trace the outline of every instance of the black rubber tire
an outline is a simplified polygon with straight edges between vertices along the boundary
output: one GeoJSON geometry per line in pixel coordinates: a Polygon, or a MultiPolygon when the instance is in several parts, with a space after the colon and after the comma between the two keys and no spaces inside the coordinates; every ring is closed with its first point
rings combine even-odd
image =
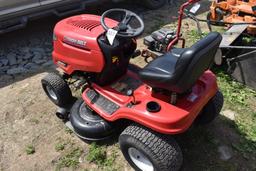
{"type": "Polygon", "coordinates": [[[183,157],[182,152],[179,146],[175,140],[171,136],[163,135],[165,134],[160,134],[142,126],[135,124],[129,126],[123,131],[119,137],[119,142],[121,150],[124,156],[129,163],[136,171],[140,170],[135,164],[132,160],[129,155],[128,149],[132,147],[139,151],[145,156],[149,159],[153,166],[155,171],[175,171],[180,170],[183,162],[183,157]]]}
{"type": "Polygon", "coordinates": [[[64,108],[69,105],[74,101],[71,91],[67,83],[62,78],[60,75],[54,73],[50,73],[46,75],[41,81],[42,86],[45,92],[52,102],[58,106],[64,108]],[[57,98],[58,99],[53,99],[50,94],[48,90],[47,91],[47,86],[54,92],[57,98]]]}
{"type": "Polygon", "coordinates": [[[101,117],[95,112],[88,108],[84,102],[83,99],[78,99],[74,104],[71,110],[70,115],[70,121],[73,127],[76,134],[81,138],[85,140],[93,141],[98,140],[102,140],[110,137],[114,134],[115,130],[114,124],[108,122],[101,117]]]}
{"type": "Polygon", "coordinates": [[[219,91],[217,91],[217,92],[213,98],[209,101],[203,109],[201,113],[198,116],[195,121],[196,124],[201,125],[205,125],[211,123],[219,114],[223,106],[224,100],[222,93],[219,91]]]}
{"type": "Polygon", "coordinates": [[[142,3],[142,5],[150,9],[157,9],[163,6],[166,2],[166,0],[143,0],[142,3]]]}
{"type": "Polygon", "coordinates": [[[223,16],[219,10],[216,10],[216,14],[217,16],[216,20],[213,21],[211,18],[211,13],[210,11],[207,15],[207,19],[211,25],[220,26],[224,26],[224,23],[220,23],[223,18],[223,16]]]}

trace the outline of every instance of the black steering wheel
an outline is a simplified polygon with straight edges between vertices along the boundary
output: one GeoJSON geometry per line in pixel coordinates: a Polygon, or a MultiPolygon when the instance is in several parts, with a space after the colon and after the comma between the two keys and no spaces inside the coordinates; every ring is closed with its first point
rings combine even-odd
{"type": "Polygon", "coordinates": [[[101,17],[101,24],[106,31],[110,30],[108,29],[113,29],[117,31],[117,36],[122,37],[129,38],[133,38],[138,36],[142,34],[144,30],[144,23],[143,21],[138,15],[131,11],[125,9],[121,9],[117,8],[115,9],[111,9],[104,12],[101,17]],[[123,13],[124,15],[124,16],[121,22],[119,22],[117,26],[114,28],[110,28],[106,25],[105,20],[106,17],[109,16],[109,15],[114,12],[123,13]],[[129,23],[132,21],[133,20],[134,20],[138,21],[139,25],[139,27],[137,28],[132,27],[129,23]]]}

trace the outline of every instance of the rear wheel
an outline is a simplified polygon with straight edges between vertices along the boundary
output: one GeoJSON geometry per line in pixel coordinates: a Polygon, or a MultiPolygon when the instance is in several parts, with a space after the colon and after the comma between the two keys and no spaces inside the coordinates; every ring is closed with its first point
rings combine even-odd
{"type": "Polygon", "coordinates": [[[145,6],[150,9],[155,9],[159,8],[165,4],[166,2],[166,0],[143,0],[142,2],[144,6],[145,6]]]}
{"type": "Polygon", "coordinates": [[[68,85],[65,81],[60,75],[54,73],[50,73],[47,75],[41,80],[42,86],[45,92],[52,102],[58,106],[61,107],[65,108],[66,107],[72,103],[74,99],[72,95],[71,91],[68,85]]]}
{"type": "Polygon", "coordinates": [[[217,92],[213,98],[209,101],[203,109],[203,110],[198,116],[195,121],[196,124],[203,125],[211,123],[219,114],[223,106],[224,100],[222,93],[219,91],[217,91],[217,92]]]}
{"type": "Polygon", "coordinates": [[[139,125],[134,124],[127,127],[122,133],[119,138],[119,142],[121,150],[124,156],[129,163],[135,170],[148,171],[166,171],[173,170],[175,171],[180,169],[183,161],[182,153],[180,148],[176,142],[172,137],[166,135],[160,134],[139,125]]]}

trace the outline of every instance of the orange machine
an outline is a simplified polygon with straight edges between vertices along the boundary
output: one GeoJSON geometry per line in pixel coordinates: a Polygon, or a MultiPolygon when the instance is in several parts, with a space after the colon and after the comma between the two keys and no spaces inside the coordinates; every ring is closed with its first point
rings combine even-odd
{"type": "MultiPolygon", "coordinates": [[[[210,11],[207,16],[207,19],[210,20],[212,24],[219,25],[223,25],[221,21],[223,21],[223,23],[256,23],[256,0],[214,0],[211,5],[210,10],[210,11]]],[[[255,34],[256,34],[256,26],[252,24],[248,28],[248,33],[255,34]]]]}

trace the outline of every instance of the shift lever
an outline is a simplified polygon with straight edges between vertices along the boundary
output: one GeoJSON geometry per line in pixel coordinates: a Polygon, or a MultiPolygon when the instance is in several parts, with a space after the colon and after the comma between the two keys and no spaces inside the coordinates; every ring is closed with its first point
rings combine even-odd
{"type": "Polygon", "coordinates": [[[134,92],[131,88],[130,90],[128,90],[126,94],[128,95],[126,96],[132,96],[133,98],[132,102],[131,102],[134,106],[136,104],[135,95],[134,97],[134,92]]]}

